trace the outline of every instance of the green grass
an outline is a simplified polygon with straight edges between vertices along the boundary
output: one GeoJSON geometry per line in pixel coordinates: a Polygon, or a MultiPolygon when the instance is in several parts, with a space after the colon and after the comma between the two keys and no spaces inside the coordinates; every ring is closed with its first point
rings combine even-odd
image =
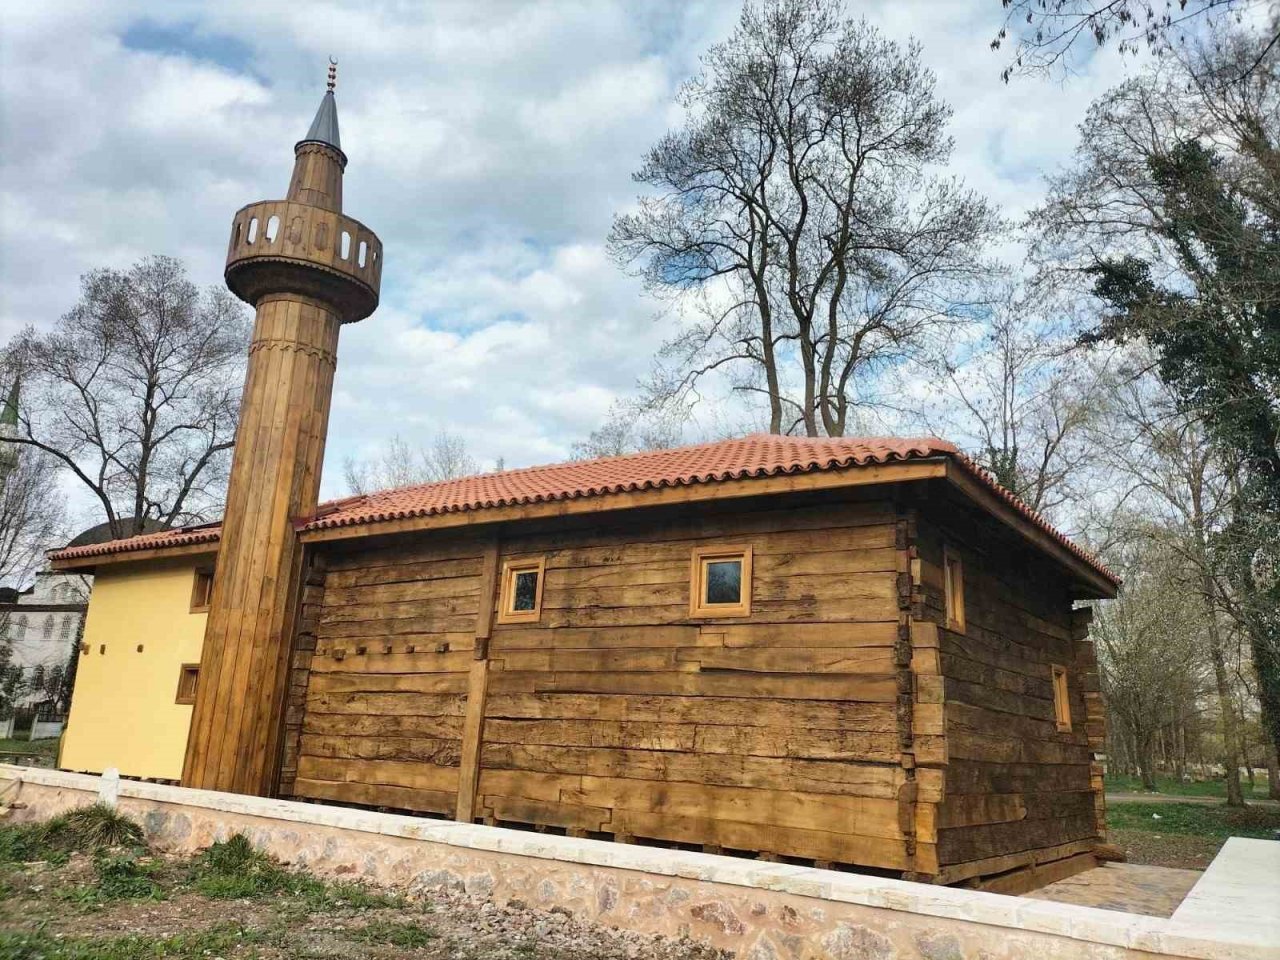
{"type": "Polygon", "coordinates": [[[1194,836],[1222,840],[1233,836],[1272,839],[1274,830],[1280,829],[1280,808],[1255,806],[1235,810],[1226,806],[1180,803],[1114,802],[1107,805],[1108,826],[1114,829],[1173,835],[1194,836]]]}
{"type": "Polygon", "coordinates": [[[120,937],[57,937],[45,932],[29,933],[0,932],[0,956],[8,960],[150,960],[154,958],[169,958],[175,960],[230,956],[244,945],[263,943],[264,934],[237,924],[224,924],[206,930],[163,937],[132,935],[120,937]]]}
{"type": "Polygon", "coordinates": [[[310,911],[340,909],[371,909],[404,906],[405,900],[401,897],[387,894],[357,882],[327,883],[303,872],[287,868],[274,858],[256,849],[244,834],[235,834],[227,840],[213,844],[194,860],[191,870],[191,884],[197,892],[211,899],[254,899],[266,897],[289,898],[299,901],[302,907],[310,911]]]}
{"type": "Polygon", "coordinates": [[[58,738],[44,739],[32,741],[24,739],[20,740],[7,738],[0,738],[0,756],[7,754],[15,754],[34,755],[51,758],[56,757],[59,740],[58,738]]]}
{"type": "Polygon", "coordinates": [[[18,863],[39,860],[60,860],[75,852],[95,854],[111,847],[141,848],[143,844],[141,828],[131,820],[102,804],[82,807],[40,823],[7,825],[0,824],[0,862],[18,863]]]}
{"type": "Polygon", "coordinates": [[[412,923],[377,920],[364,926],[347,931],[348,938],[357,942],[383,944],[408,949],[412,949],[426,946],[439,935],[434,930],[412,923]]]}
{"type": "Polygon", "coordinates": [[[212,899],[246,899],[270,896],[295,896],[311,900],[324,896],[325,884],[309,875],[288,870],[273,858],[255,849],[244,834],[235,834],[227,840],[210,845],[194,862],[194,888],[201,894],[212,899]]]}
{"type": "MultiPolygon", "coordinates": [[[[1226,780],[1209,780],[1197,782],[1184,782],[1172,777],[1157,776],[1156,780],[1157,792],[1164,795],[1226,799],[1226,780]]],[[[1104,782],[1107,792],[1138,793],[1147,792],[1138,777],[1118,775],[1108,775],[1104,782]]],[[[1242,779],[1242,788],[1245,799],[1266,799],[1268,792],[1267,778],[1263,776],[1258,778],[1254,789],[1251,791],[1247,778],[1242,779]]]]}

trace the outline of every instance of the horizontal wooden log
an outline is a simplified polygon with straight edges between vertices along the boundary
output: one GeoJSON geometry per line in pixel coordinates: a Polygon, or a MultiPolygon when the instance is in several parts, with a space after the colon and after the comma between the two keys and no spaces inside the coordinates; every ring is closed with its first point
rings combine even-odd
{"type": "MultiPolygon", "coordinates": [[[[717,755],[713,756],[679,752],[627,748],[581,747],[485,742],[482,751],[482,768],[670,782],[702,783],[732,787],[838,794],[893,799],[906,778],[899,766],[811,760],[717,755]]],[[[921,785],[921,797],[935,801],[941,798],[941,777],[921,785]]]]}
{"type": "Polygon", "coordinates": [[[307,714],[313,723],[328,723],[337,728],[334,732],[340,732],[344,725],[360,721],[417,717],[461,717],[465,710],[465,694],[454,695],[408,692],[366,693],[327,693],[310,690],[307,699],[307,714]]]}
{"type": "Polygon", "coordinates": [[[393,736],[371,737],[304,733],[301,739],[300,755],[323,759],[391,760],[455,767],[459,765],[461,737],[413,737],[393,736]]]}
{"type": "Polygon", "coordinates": [[[627,694],[605,695],[585,693],[490,694],[487,703],[486,716],[513,719],[576,719],[658,721],[676,724],[714,723],[737,726],[786,726],[839,728],[850,732],[893,732],[896,728],[894,709],[890,702],[872,703],[837,700],[776,700],[716,696],[690,697],[631,695],[627,694]]]}
{"type": "Polygon", "coordinates": [[[494,672],[489,691],[496,695],[511,693],[576,693],[703,696],[809,700],[838,699],[851,701],[891,703],[896,701],[897,679],[895,675],[852,675],[830,674],[809,677],[789,674],[773,675],[732,671],[685,673],[636,673],[630,674],[521,672],[503,670],[494,672]]]}
{"type": "Polygon", "coordinates": [[[385,807],[431,813],[452,814],[456,801],[455,791],[433,791],[382,784],[374,784],[321,780],[299,777],[294,782],[292,795],[301,798],[339,802],[374,807],[385,807]]]}
{"type": "Polygon", "coordinates": [[[309,756],[305,754],[300,757],[298,771],[299,779],[321,780],[352,783],[391,785],[426,791],[457,792],[458,768],[425,763],[382,760],[339,759],[309,756]]]}

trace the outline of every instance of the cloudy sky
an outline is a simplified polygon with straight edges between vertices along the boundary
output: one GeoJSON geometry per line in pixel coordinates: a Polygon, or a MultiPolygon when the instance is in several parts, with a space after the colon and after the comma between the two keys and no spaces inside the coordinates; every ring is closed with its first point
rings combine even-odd
{"type": "MultiPolygon", "coordinates": [[[[39,0],[0,7],[0,338],[29,323],[48,325],[75,302],[79,274],[97,266],[125,267],[150,252],[180,256],[200,284],[219,283],[231,214],[246,202],[283,196],[292,167],[292,144],[304,133],[323,91],[326,58],[340,58],[338,98],[343,144],[349,158],[344,209],[376,230],[386,246],[382,304],[373,318],[343,329],[325,476],[325,495],[341,494],[341,460],[370,454],[394,434],[423,443],[443,428],[461,435],[486,467],[500,456],[511,466],[556,460],[599,424],[614,399],[628,395],[669,328],[638,286],[607,259],[603,245],[612,215],[635,201],[630,176],[648,145],[679,120],[672,98],[707,46],[731,33],[739,0],[636,0],[279,2],[275,0],[39,0]]],[[[998,0],[848,0],[849,12],[869,18],[896,40],[918,39],[954,110],[954,171],[1017,217],[1041,197],[1043,174],[1068,159],[1088,101],[1122,77],[1127,66],[1111,53],[1094,57],[1071,80],[998,80],[1004,60],[987,46],[1002,16],[998,0]]]]}

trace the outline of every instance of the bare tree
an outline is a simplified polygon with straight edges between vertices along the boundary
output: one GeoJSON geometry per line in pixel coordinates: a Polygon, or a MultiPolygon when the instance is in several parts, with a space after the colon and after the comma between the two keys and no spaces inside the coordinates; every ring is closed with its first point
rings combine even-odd
{"type": "Polygon", "coordinates": [[[687,419],[687,409],[647,405],[643,402],[626,401],[613,404],[602,426],[590,433],[587,439],[572,444],[573,459],[591,459],[673,447],[684,442],[684,430],[687,419]]]}
{"type": "Polygon", "coordinates": [[[1109,371],[1107,354],[1082,350],[1067,326],[1040,315],[1036,304],[1012,285],[1006,285],[983,324],[983,337],[974,343],[967,328],[959,342],[951,342],[938,362],[943,387],[928,418],[932,429],[968,445],[973,455],[1001,484],[1039,512],[1065,514],[1090,495],[1097,449],[1090,427],[1096,420],[1109,371]]]}
{"type": "Polygon", "coordinates": [[[676,303],[688,324],[663,350],[653,384],[660,399],[686,398],[713,372],[727,375],[736,391],[763,399],[771,431],[843,436],[858,405],[876,399],[875,378],[915,357],[928,336],[950,320],[969,315],[974,285],[987,271],[979,252],[998,220],[988,203],[957,181],[932,172],[949,158],[953,146],[945,131],[952,111],[937,96],[935,76],[922,65],[918,43],[900,47],[865,22],[846,19],[837,0],[765,0],[746,4],[734,34],[704,55],[702,72],[684,85],[678,98],[686,117],[683,127],[664,136],[649,152],[635,180],[652,189],[633,212],[616,217],[609,243],[616,261],[637,268],[653,292],[676,303]]]}
{"type": "Polygon", "coordinates": [[[202,293],[189,281],[180,260],[150,256],[126,271],[96,270],[82,277],[81,300],[47,334],[28,330],[10,352],[21,361],[29,399],[20,416],[15,442],[45,452],[78,479],[97,501],[115,537],[129,536],[156,525],[171,525],[207,519],[219,507],[237,420],[248,328],[244,309],[226,291],[213,287],[202,293]]]}
{"type": "Polygon", "coordinates": [[[65,499],[59,487],[59,471],[56,459],[38,450],[31,449],[16,457],[12,468],[0,485],[0,584],[21,588],[42,564],[45,551],[59,544],[64,532],[65,499]]]}
{"type": "Polygon", "coordinates": [[[453,479],[478,473],[480,468],[476,460],[468,452],[465,440],[460,436],[441,430],[428,447],[415,448],[398,435],[393,437],[385,450],[372,460],[362,461],[349,457],[344,460],[344,476],[350,495],[361,495],[380,490],[453,479]]]}
{"type": "Polygon", "coordinates": [[[1241,66],[1240,78],[1251,72],[1280,40],[1280,5],[1274,0],[1000,0],[1006,12],[1004,22],[990,46],[999,51],[1011,36],[1016,39],[1012,60],[1000,74],[1006,82],[1017,73],[1042,73],[1069,68],[1071,51],[1083,47],[1090,49],[1114,43],[1122,56],[1147,49],[1159,54],[1184,45],[1189,37],[1214,28],[1224,18],[1237,23],[1253,19],[1269,24],[1261,30],[1255,52],[1241,66]]]}
{"type": "Polygon", "coordinates": [[[1280,320],[1280,49],[1274,49],[1247,73],[1240,72],[1253,62],[1249,40],[1236,30],[1181,51],[1106,94],[1089,109],[1074,165],[1051,180],[1048,202],[1031,216],[1033,257],[1054,286],[1077,285],[1081,302],[1092,304],[1096,321],[1087,339],[1144,343],[1152,355],[1151,369],[1175,396],[1178,410],[1191,412],[1226,463],[1233,488],[1230,523],[1212,534],[1220,568],[1233,582],[1224,594],[1239,612],[1235,619],[1248,633],[1265,725],[1274,744],[1280,745],[1280,354],[1274,349],[1280,320]]]}
{"type": "Polygon", "coordinates": [[[1156,790],[1155,761],[1157,735],[1199,697],[1204,685],[1199,666],[1201,662],[1195,629],[1203,615],[1203,607],[1169,575],[1169,564],[1178,562],[1147,548],[1136,562],[1124,564],[1125,590],[1119,598],[1099,606],[1090,633],[1096,645],[1103,688],[1114,727],[1108,735],[1126,738],[1128,751],[1136,763],[1144,788],[1156,790]]]}
{"type": "Polygon", "coordinates": [[[1117,384],[1107,418],[1095,435],[1114,471],[1129,478],[1128,510],[1139,518],[1126,532],[1131,543],[1146,544],[1153,553],[1162,553],[1179,561],[1177,569],[1165,564],[1172,585],[1203,606],[1197,633],[1212,670],[1223,744],[1222,759],[1226,771],[1228,805],[1243,806],[1239,769],[1243,748],[1237,700],[1239,691],[1229,634],[1244,625],[1232,621],[1232,589],[1218,544],[1219,535],[1230,527],[1236,503],[1233,493],[1233,465],[1210,440],[1200,419],[1181,405],[1171,390],[1153,377],[1142,375],[1117,384]]]}

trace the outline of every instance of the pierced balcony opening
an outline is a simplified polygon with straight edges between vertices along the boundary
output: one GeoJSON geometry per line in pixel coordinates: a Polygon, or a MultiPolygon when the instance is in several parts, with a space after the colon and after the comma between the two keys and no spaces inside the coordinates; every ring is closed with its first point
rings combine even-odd
{"type": "Polygon", "coordinates": [[[351,236],[348,231],[342,231],[340,239],[340,248],[339,255],[342,260],[347,260],[350,258],[351,236]]]}
{"type": "Polygon", "coordinates": [[[233,225],[232,246],[235,247],[240,243],[242,231],[242,226],[241,222],[237,221],[233,225]]]}
{"type": "Polygon", "coordinates": [[[280,218],[274,215],[268,219],[265,231],[265,237],[268,243],[274,243],[279,233],[280,218]]]}
{"type": "Polygon", "coordinates": [[[359,268],[364,268],[366,264],[367,250],[367,243],[364,241],[359,242],[357,260],[359,268]]]}
{"type": "Polygon", "coordinates": [[[246,242],[249,244],[253,244],[256,242],[259,222],[257,217],[252,217],[249,223],[246,238],[246,242]]]}

